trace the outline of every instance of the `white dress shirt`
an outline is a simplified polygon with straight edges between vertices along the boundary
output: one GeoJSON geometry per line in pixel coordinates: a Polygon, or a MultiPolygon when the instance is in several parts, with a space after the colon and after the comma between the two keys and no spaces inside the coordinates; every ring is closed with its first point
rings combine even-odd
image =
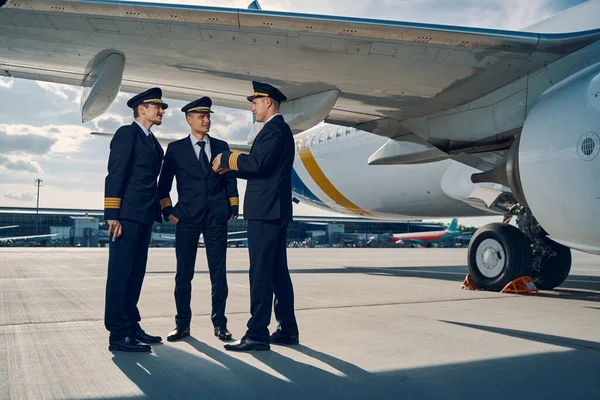
{"type": "MultiPolygon", "coordinates": [[[[208,159],[209,164],[210,164],[212,153],[211,154],[210,140],[208,135],[205,135],[204,139],[203,140],[206,144],[204,148],[204,151],[208,159]]],[[[199,145],[195,145],[200,141],[192,134],[189,135],[194,150],[197,158],[199,160],[200,151],[201,149],[199,145]]]]}

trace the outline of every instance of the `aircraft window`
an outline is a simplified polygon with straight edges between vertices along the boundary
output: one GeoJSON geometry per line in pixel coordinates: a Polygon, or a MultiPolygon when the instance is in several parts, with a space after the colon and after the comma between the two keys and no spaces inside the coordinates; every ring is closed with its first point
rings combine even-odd
{"type": "Polygon", "coordinates": [[[336,134],[336,138],[337,138],[341,137],[343,133],[345,128],[343,127],[339,127],[336,134]]]}
{"type": "Polygon", "coordinates": [[[352,133],[353,129],[354,128],[347,127],[346,130],[346,135],[348,135],[352,133]]]}
{"type": "Polygon", "coordinates": [[[304,149],[307,149],[309,146],[309,138],[307,137],[304,142],[304,149]]]}
{"type": "Polygon", "coordinates": [[[327,142],[331,142],[329,141],[333,140],[334,136],[334,131],[333,129],[329,129],[327,138],[327,142]]]}
{"type": "Polygon", "coordinates": [[[325,138],[326,136],[325,132],[322,132],[319,139],[319,144],[321,144],[325,142],[325,138]]]}
{"type": "Polygon", "coordinates": [[[315,146],[317,142],[317,138],[316,134],[313,134],[311,140],[311,147],[314,147],[315,146]]]}

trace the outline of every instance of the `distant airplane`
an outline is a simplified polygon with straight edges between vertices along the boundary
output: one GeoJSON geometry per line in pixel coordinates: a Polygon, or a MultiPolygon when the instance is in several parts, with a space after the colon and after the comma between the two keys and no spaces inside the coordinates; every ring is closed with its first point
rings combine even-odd
{"type": "Polygon", "coordinates": [[[7,237],[1,237],[0,240],[0,244],[4,244],[8,243],[10,246],[14,241],[23,240],[37,239],[44,238],[49,238],[54,237],[59,235],[57,234],[44,234],[42,235],[21,236],[7,237]]]}
{"type": "MultiPolygon", "coordinates": [[[[171,234],[160,234],[158,238],[163,239],[166,241],[174,241],[175,239],[175,235],[171,234]]],[[[236,243],[240,243],[247,242],[248,238],[232,238],[234,239],[229,239],[227,240],[228,244],[236,243]]],[[[203,234],[201,234],[198,242],[201,246],[205,246],[203,234]]],[[[228,235],[233,235],[247,233],[247,231],[239,231],[235,232],[228,232],[228,235]]]]}
{"type": "Polygon", "coordinates": [[[447,230],[437,231],[419,232],[399,234],[393,234],[390,236],[390,240],[395,243],[402,246],[409,246],[413,244],[422,245],[428,245],[435,243],[445,242],[463,234],[464,233],[457,229],[457,224],[458,218],[453,218],[447,230]]]}
{"type": "MultiPolygon", "coordinates": [[[[8,244],[9,246],[13,244],[14,241],[21,240],[26,240],[42,238],[48,238],[57,236],[57,234],[45,234],[41,235],[18,236],[8,237],[0,237],[0,245],[4,245],[8,244]]],[[[0,230],[6,229],[10,229],[19,227],[19,225],[12,225],[10,226],[2,226],[1,225],[0,230]]]]}

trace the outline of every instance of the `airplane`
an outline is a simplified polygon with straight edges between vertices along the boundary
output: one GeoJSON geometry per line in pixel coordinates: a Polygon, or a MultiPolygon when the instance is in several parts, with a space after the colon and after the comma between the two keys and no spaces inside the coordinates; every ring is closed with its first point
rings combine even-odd
{"type": "MultiPolygon", "coordinates": [[[[247,243],[248,239],[246,238],[233,238],[231,239],[227,239],[228,245],[237,245],[247,243]]],[[[174,242],[176,238],[174,234],[158,234],[157,239],[160,239],[171,242],[174,242]]],[[[205,244],[203,234],[200,234],[198,245],[204,248],[205,244]]],[[[235,232],[228,232],[227,236],[234,235],[238,234],[247,233],[247,231],[239,231],[235,232]]]]}
{"type": "Polygon", "coordinates": [[[165,97],[189,101],[208,94],[216,105],[245,109],[251,80],[268,81],[283,91],[289,99],[280,110],[296,136],[297,155],[292,176],[297,200],[368,218],[393,217],[408,219],[494,215],[517,216],[517,227],[499,222],[483,226],[473,235],[467,254],[469,271],[481,288],[498,291],[518,276],[531,275],[539,289],[551,289],[563,283],[571,269],[571,248],[600,255],[599,201],[600,139],[597,128],[600,122],[600,1],[585,2],[520,31],[499,30],[266,11],[255,4],[248,10],[173,4],[136,3],[107,0],[0,0],[0,72],[10,77],[83,86],[81,121],[89,121],[105,113],[120,91],[134,93],[159,85],[165,97]]]}
{"type": "Polygon", "coordinates": [[[58,236],[58,234],[44,234],[42,235],[18,236],[10,237],[0,237],[0,245],[4,246],[5,245],[11,246],[13,245],[15,241],[26,240],[45,238],[49,238],[58,236]]]}
{"type": "Polygon", "coordinates": [[[462,235],[464,233],[457,229],[458,218],[453,218],[447,229],[439,231],[415,232],[399,234],[390,234],[390,240],[400,246],[409,246],[413,245],[428,246],[434,243],[442,243],[453,239],[462,235]]]}
{"type": "MultiPolygon", "coordinates": [[[[0,246],[6,246],[4,245],[13,246],[14,241],[25,240],[44,238],[48,238],[57,236],[57,234],[45,234],[41,235],[18,236],[8,237],[0,237],[0,246]]],[[[19,227],[19,225],[12,225],[10,226],[0,226],[0,230],[7,229],[11,229],[19,227]]]]}

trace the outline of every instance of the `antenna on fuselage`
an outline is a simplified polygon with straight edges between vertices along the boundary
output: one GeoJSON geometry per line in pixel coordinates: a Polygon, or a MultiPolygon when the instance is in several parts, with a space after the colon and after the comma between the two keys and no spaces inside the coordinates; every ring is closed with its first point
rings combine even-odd
{"type": "Polygon", "coordinates": [[[258,1],[253,1],[248,7],[248,9],[253,10],[262,10],[262,9],[258,1]]]}

